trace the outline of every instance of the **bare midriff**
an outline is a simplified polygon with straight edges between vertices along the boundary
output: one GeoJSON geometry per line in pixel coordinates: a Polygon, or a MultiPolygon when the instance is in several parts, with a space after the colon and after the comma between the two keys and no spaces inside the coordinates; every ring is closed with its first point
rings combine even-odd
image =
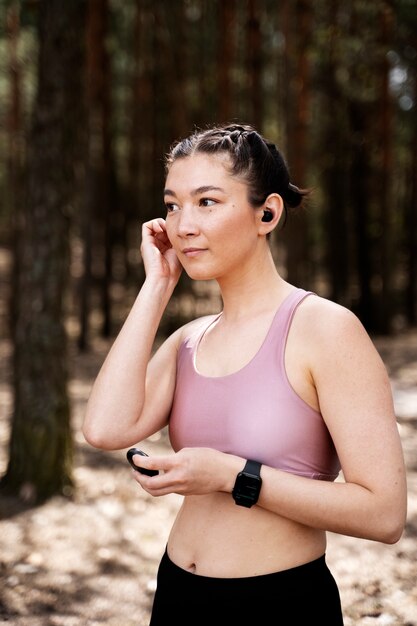
{"type": "Polygon", "coordinates": [[[171,560],[181,568],[198,575],[213,577],[228,578],[255,576],[285,570],[311,561],[323,555],[326,547],[326,536],[324,531],[311,528],[289,520],[255,505],[249,508],[236,505],[231,494],[223,493],[185,497],[170,534],[168,542],[168,554],[171,560]]]}

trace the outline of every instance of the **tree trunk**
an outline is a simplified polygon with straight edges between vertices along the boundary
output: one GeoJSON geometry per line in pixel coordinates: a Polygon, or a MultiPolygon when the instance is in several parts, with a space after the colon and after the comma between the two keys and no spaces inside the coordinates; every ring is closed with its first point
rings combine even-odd
{"type": "MultiPolygon", "coordinates": [[[[289,86],[290,93],[289,102],[292,118],[288,127],[289,136],[287,137],[288,155],[292,182],[302,187],[306,185],[308,154],[308,121],[310,113],[310,78],[309,45],[312,29],[312,8],[309,0],[298,0],[296,7],[296,22],[294,30],[291,26],[291,13],[288,6],[286,37],[288,48],[288,61],[289,67],[295,67],[295,75],[289,86]],[[291,40],[294,36],[296,43],[296,50],[294,50],[291,40]],[[295,53],[295,59],[292,58],[295,53]]],[[[297,215],[291,216],[285,228],[285,239],[287,262],[287,280],[296,285],[307,286],[309,282],[308,243],[308,234],[306,216],[305,213],[300,220],[297,215]]]]}
{"type": "Polygon", "coordinates": [[[352,162],[350,174],[350,181],[351,197],[357,246],[356,252],[357,258],[356,264],[358,277],[359,294],[356,313],[368,331],[374,330],[374,319],[371,287],[372,267],[371,263],[373,248],[372,241],[369,233],[370,215],[369,199],[370,195],[369,184],[371,174],[370,167],[370,151],[368,133],[371,115],[366,104],[352,100],[349,105],[350,127],[353,139],[352,146],[352,162]]]}
{"type": "Polygon", "coordinates": [[[13,255],[13,265],[11,281],[10,304],[10,331],[11,337],[15,336],[15,323],[17,315],[18,279],[20,271],[20,233],[22,226],[21,204],[22,200],[21,190],[22,186],[23,146],[21,79],[21,71],[17,48],[18,44],[20,27],[20,7],[16,2],[8,7],[6,22],[8,41],[8,59],[10,94],[10,104],[7,119],[8,147],[7,162],[7,204],[10,208],[11,244],[13,255]]]}
{"type": "MultiPolygon", "coordinates": [[[[413,124],[411,145],[410,150],[411,154],[410,181],[411,192],[406,217],[406,235],[408,258],[408,278],[406,288],[406,312],[408,323],[414,327],[417,323],[417,116],[415,115],[413,124]]],[[[414,66],[414,75],[415,99],[417,96],[417,68],[414,66]]]]}
{"type": "Polygon", "coordinates": [[[394,250],[395,228],[393,205],[392,199],[391,176],[393,164],[392,146],[393,132],[393,108],[389,85],[390,73],[390,63],[387,56],[392,41],[394,29],[394,18],[392,10],[386,2],[381,6],[380,25],[381,62],[380,73],[381,79],[380,98],[379,131],[381,151],[380,157],[378,183],[378,200],[380,212],[381,235],[380,244],[380,260],[381,284],[380,303],[378,307],[378,331],[387,335],[392,329],[392,320],[394,312],[393,276],[395,272],[395,254],[394,250]]]}
{"type": "Polygon", "coordinates": [[[111,302],[110,291],[112,276],[112,257],[114,229],[112,228],[116,202],[116,186],[110,126],[111,113],[110,94],[110,63],[106,45],[108,13],[108,0],[93,0],[88,5],[86,44],[87,54],[87,104],[88,127],[86,177],[84,208],[81,218],[81,229],[83,244],[83,275],[80,281],[80,332],[78,343],[80,350],[87,350],[89,342],[89,319],[93,278],[98,277],[102,318],[101,331],[102,336],[109,337],[111,330],[111,302]]]}
{"type": "Polygon", "coordinates": [[[249,0],[247,24],[247,53],[248,57],[247,62],[248,66],[247,70],[248,80],[248,101],[250,114],[249,120],[258,130],[262,131],[263,117],[262,71],[262,39],[260,27],[260,22],[259,9],[257,0],[249,0]]]}
{"type": "Polygon", "coordinates": [[[14,377],[14,404],[8,468],[2,484],[8,491],[32,501],[42,501],[53,494],[66,492],[71,484],[72,439],[70,428],[70,412],[67,391],[67,342],[64,322],[66,289],[69,275],[69,232],[71,205],[74,200],[74,152],[79,136],[77,115],[81,91],[82,39],[84,20],[84,0],[63,3],[59,0],[44,0],[39,6],[39,38],[38,85],[29,145],[28,164],[28,180],[22,237],[21,271],[19,275],[18,312],[16,323],[16,353],[14,377]]]}
{"type": "Polygon", "coordinates": [[[188,117],[188,104],[186,95],[186,69],[185,65],[187,37],[187,32],[183,28],[184,18],[182,2],[168,3],[162,1],[154,4],[155,30],[158,53],[159,81],[162,77],[163,83],[166,87],[166,97],[170,107],[169,117],[170,121],[170,131],[176,139],[183,136],[189,132],[188,117]],[[169,22],[169,17],[172,13],[176,22],[175,30],[169,22]]]}
{"type": "Polygon", "coordinates": [[[218,119],[223,123],[231,121],[232,109],[231,68],[233,63],[235,42],[234,38],[235,16],[235,0],[224,0],[220,3],[219,10],[219,26],[220,36],[218,50],[218,84],[219,88],[218,119]]]}
{"type": "Polygon", "coordinates": [[[348,194],[346,175],[349,168],[346,147],[347,140],[345,130],[345,107],[336,78],[338,66],[337,49],[338,41],[341,35],[337,22],[339,6],[339,0],[332,0],[328,5],[327,23],[329,32],[322,69],[324,93],[324,110],[322,115],[323,125],[323,142],[322,146],[323,160],[323,189],[325,200],[325,208],[326,256],[325,263],[330,285],[330,299],[346,306],[350,305],[348,289],[349,279],[349,224],[346,199],[348,194]]]}
{"type": "Polygon", "coordinates": [[[147,194],[146,184],[149,182],[147,174],[149,167],[149,160],[145,152],[148,136],[144,133],[143,123],[147,133],[149,132],[149,124],[146,116],[149,116],[149,102],[150,88],[145,63],[145,41],[147,12],[143,0],[135,0],[135,13],[133,25],[133,67],[130,85],[130,126],[127,169],[127,192],[125,202],[125,209],[121,216],[123,223],[121,227],[123,234],[125,277],[130,280],[134,275],[133,266],[129,252],[130,242],[130,226],[134,224],[137,231],[140,217],[140,207],[144,211],[141,195],[145,198],[147,194]]]}

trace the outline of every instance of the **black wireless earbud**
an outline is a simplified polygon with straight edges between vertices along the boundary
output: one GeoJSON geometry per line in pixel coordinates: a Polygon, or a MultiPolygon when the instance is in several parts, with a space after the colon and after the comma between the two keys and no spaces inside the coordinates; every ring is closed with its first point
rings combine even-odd
{"type": "Polygon", "coordinates": [[[272,212],[268,210],[264,210],[263,216],[261,219],[262,222],[271,222],[273,219],[273,214],[272,212]]]}

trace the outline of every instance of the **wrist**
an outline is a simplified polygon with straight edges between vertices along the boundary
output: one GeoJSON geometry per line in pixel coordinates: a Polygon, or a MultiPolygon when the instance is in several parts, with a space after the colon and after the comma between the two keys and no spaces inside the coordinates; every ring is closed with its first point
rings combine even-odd
{"type": "Polygon", "coordinates": [[[149,295],[153,301],[158,301],[165,307],[169,300],[175,288],[176,284],[171,278],[167,277],[146,276],[140,291],[145,295],[149,295]]]}
{"type": "Polygon", "coordinates": [[[221,475],[222,484],[220,490],[231,495],[235,484],[236,478],[239,472],[242,471],[245,465],[246,461],[244,458],[229,454],[225,454],[226,460],[226,464],[222,466],[221,475]]]}

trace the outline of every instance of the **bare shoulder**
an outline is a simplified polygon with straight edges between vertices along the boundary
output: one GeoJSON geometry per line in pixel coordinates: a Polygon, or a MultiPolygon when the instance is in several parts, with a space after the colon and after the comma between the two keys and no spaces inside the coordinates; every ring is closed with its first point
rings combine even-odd
{"type": "Polygon", "coordinates": [[[328,299],[314,294],[304,299],[297,314],[299,329],[300,331],[304,328],[306,332],[315,337],[319,340],[324,337],[328,340],[329,337],[343,339],[358,336],[370,340],[369,336],[358,317],[349,309],[328,299]]]}
{"type": "Polygon", "coordinates": [[[359,319],[352,311],[345,307],[320,296],[313,295],[305,298],[294,319],[294,325],[297,335],[304,344],[310,348],[312,357],[316,360],[325,358],[331,363],[336,363],[341,359],[348,359],[352,364],[362,359],[373,360],[377,363],[382,362],[370,336],[359,319]]]}

